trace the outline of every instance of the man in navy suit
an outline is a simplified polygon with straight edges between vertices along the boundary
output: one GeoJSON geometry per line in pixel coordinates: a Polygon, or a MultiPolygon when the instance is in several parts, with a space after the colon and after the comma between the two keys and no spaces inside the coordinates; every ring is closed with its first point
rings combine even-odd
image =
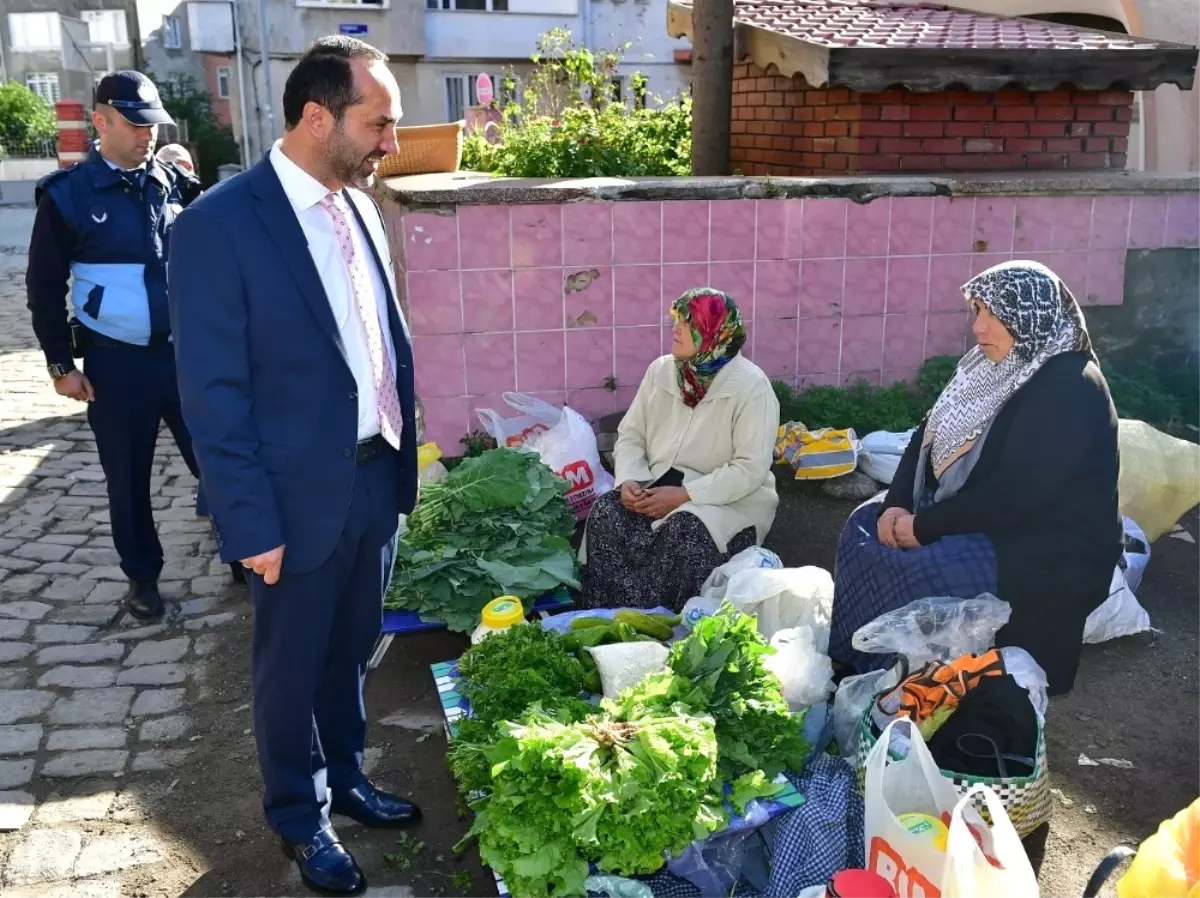
{"type": "Polygon", "coordinates": [[[189,208],[175,227],[170,265],[170,304],[182,405],[192,436],[223,560],[247,567],[255,613],[253,656],[254,715],[266,817],[309,886],[332,894],[357,894],[367,887],[362,873],[329,824],[331,810],[371,826],[404,825],[421,817],[413,803],[375,788],[361,771],[366,725],[362,688],[367,662],[381,628],[382,598],[392,566],[399,515],[411,512],[418,494],[412,346],[398,303],[382,215],[364,192],[385,153],[396,151],[395,126],[401,112],[399,89],[382,52],[349,37],[329,37],[313,42],[287,80],[283,96],[286,134],[256,167],[212,189],[189,208]]]}

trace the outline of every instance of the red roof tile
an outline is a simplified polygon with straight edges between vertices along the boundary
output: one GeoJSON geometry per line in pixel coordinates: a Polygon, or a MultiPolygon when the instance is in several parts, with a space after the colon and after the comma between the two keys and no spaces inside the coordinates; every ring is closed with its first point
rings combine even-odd
{"type": "Polygon", "coordinates": [[[864,48],[884,49],[991,50],[1103,50],[1154,49],[1163,45],[1153,40],[1028,19],[1012,18],[965,11],[925,2],[871,2],[867,0],[735,0],[735,21],[831,49],[864,48]]]}

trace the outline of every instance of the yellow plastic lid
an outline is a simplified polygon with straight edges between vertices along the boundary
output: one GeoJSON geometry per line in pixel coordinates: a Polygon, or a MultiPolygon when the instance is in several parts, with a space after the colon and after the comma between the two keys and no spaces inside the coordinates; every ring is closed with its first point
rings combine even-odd
{"type": "Polygon", "coordinates": [[[503,596],[492,600],[482,610],[481,619],[484,626],[495,629],[502,629],[524,621],[524,614],[522,604],[518,598],[510,596],[503,596]]]}

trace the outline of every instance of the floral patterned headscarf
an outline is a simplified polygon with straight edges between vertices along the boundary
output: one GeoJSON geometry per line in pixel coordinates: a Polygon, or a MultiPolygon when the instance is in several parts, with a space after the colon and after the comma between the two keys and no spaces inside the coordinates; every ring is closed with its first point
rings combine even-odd
{"type": "Polygon", "coordinates": [[[682,397],[686,405],[693,408],[701,402],[718,373],[739,353],[746,341],[746,332],[740,312],[735,301],[728,295],[716,289],[704,287],[687,291],[671,307],[672,316],[689,324],[698,351],[692,359],[676,361],[677,377],[682,397]]]}

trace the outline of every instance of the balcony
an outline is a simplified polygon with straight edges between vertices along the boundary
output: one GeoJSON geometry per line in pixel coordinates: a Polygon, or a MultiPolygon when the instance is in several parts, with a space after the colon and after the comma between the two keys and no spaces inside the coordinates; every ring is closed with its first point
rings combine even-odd
{"type": "Polygon", "coordinates": [[[579,33],[579,0],[426,0],[426,58],[438,59],[525,60],[535,51],[539,36],[553,28],[560,27],[579,33]]]}

